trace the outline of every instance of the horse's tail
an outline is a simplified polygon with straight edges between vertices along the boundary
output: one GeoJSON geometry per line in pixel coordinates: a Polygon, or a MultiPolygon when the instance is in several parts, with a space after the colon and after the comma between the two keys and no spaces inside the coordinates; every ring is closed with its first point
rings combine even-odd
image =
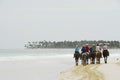
{"type": "Polygon", "coordinates": [[[102,53],[99,51],[96,52],[96,57],[100,57],[101,58],[102,57],[102,53]]]}
{"type": "Polygon", "coordinates": [[[74,58],[80,58],[80,53],[74,53],[74,58]]]}
{"type": "Polygon", "coordinates": [[[105,57],[109,56],[109,51],[108,50],[104,50],[103,53],[104,58],[105,57]]]}
{"type": "Polygon", "coordinates": [[[87,64],[86,60],[87,62],[87,53],[85,52],[86,53],[82,53],[82,57],[83,65],[86,65],[87,64]]]}
{"type": "Polygon", "coordinates": [[[84,53],[82,53],[82,60],[85,59],[87,59],[87,55],[88,56],[86,52],[84,53]]]}

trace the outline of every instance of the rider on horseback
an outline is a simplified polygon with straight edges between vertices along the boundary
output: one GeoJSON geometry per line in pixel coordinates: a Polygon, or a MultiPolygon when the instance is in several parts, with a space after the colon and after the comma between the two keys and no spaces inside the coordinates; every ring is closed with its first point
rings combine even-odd
{"type": "MultiPolygon", "coordinates": [[[[101,48],[97,42],[96,49],[96,53],[101,53],[101,49],[101,48]]],[[[102,58],[102,54],[101,54],[101,58],[102,58]]]]}
{"type": "Polygon", "coordinates": [[[79,48],[77,44],[76,46],[74,55],[74,59],[75,57],[80,55],[79,50],[79,48]]]}
{"type": "Polygon", "coordinates": [[[75,52],[75,53],[79,53],[79,49],[78,45],[76,45],[75,52]]]}
{"type": "Polygon", "coordinates": [[[83,64],[83,55],[86,55],[86,49],[84,45],[81,50],[81,54],[80,58],[81,60],[81,64],[83,64]]]}
{"type": "Polygon", "coordinates": [[[107,56],[109,56],[108,46],[104,43],[103,48],[103,55],[105,63],[107,63],[107,56]]]}
{"type": "Polygon", "coordinates": [[[90,49],[87,43],[85,47],[86,48],[86,52],[87,58],[86,56],[87,60],[87,65],[88,63],[88,59],[90,59],[90,54],[89,53],[90,49]]]}
{"type": "Polygon", "coordinates": [[[94,43],[92,47],[90,47],[90,52],[96,52],[96,47],[94,43]]]}
{"type": "Polygon", "coordinates": [[[81,50],[81,54],[86,53],[86,48],[83,46],[81,50]]]}
{"type": "Polygon", "coordinates": [[[85,47],[86,48],[86,52],[89,52],[90,49],[87,43],[85,47]]]}
{"type": "Polygon", "coordinates": [[[102,58],[101,48],[100,47],[98,43],[97,42],[96,49],[96,64],[100,64],[100,58],[102,58]]]}
{"type": "Polygon", "coordinates": [[[78,64],[78,58],[80,57],[79,48],[77,44],[76,46],[74,56],[76,63],[77,66],[78,64]]]}
{"type": "Polygon", "coordinates": [[[89,56],[90,58],[90,62],[91,64],[95,64],[95,57],[96,53],[95,55],[96,51],[96,47],[94,43],[93,46],[90,47],[90,52],[89,56]]]}
{"type": "Polygon", "coordinates": [[[105,44],[104,43],[103,50],[103,54],[106,53],[108,57],[109,55],[108,46],[105,44]]]}

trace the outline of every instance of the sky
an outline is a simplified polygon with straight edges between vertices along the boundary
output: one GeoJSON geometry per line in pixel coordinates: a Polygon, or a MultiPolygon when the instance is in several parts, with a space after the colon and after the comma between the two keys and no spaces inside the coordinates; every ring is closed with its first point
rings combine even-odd
{"type": "Polygon", "coordinates": [[[24,48],[24,44],[26,44],[29,40],[30,42],[35,41],[44,41],[42,40],[51,41],[62,41],[66,40],[73,41],[78,40],[76,41],[85,40],[116,40],[120,41],[120,1],[118,0],[0,0],[0,49],[22,48],[24,48]]]}

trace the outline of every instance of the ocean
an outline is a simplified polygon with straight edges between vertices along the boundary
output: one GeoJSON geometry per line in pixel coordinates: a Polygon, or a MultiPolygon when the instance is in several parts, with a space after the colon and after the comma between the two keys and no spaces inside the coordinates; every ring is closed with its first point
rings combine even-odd
{"type": "MultiPolygon", "coordinates": [[[[74,49],[0,49],[0,61],[4,61],[15,60],[25,60],[36,59],[42,57],[40,58],[45,57],[57,57],[55,56],[60,57],[65,57],[66,56],[73,57],[74,49]]],[[[110,55],[110,57],[115,57],[120,56],[120,49],[109,49],[110,55]]]]}

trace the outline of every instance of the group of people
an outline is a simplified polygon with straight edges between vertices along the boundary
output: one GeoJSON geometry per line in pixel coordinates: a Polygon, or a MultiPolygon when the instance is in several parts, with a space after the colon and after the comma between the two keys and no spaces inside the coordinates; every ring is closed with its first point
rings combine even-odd
{"type": "Polygon", "coordinates": [[[107,63],[107,56],[109,56],[109,53],[107,44],[104,43],[103,45],[99,45],[99,43],[95,44],[97,45],[93,44],[91,47],[87,44],[81,48],[81,52],[79,49],[78,45],[76,45],[74,56],[76,63],[77,66],[78,64],[78,59],[80,58],[82,64],[85,64],[83,63],[88,64],[89,64],[89,58],[90,60],[90,64],[95,64],[95,60],[97,65],[97,63],[100,64],[100,58],[102,58],[102,54],[103,55],[105,63],[107,63]]]}

